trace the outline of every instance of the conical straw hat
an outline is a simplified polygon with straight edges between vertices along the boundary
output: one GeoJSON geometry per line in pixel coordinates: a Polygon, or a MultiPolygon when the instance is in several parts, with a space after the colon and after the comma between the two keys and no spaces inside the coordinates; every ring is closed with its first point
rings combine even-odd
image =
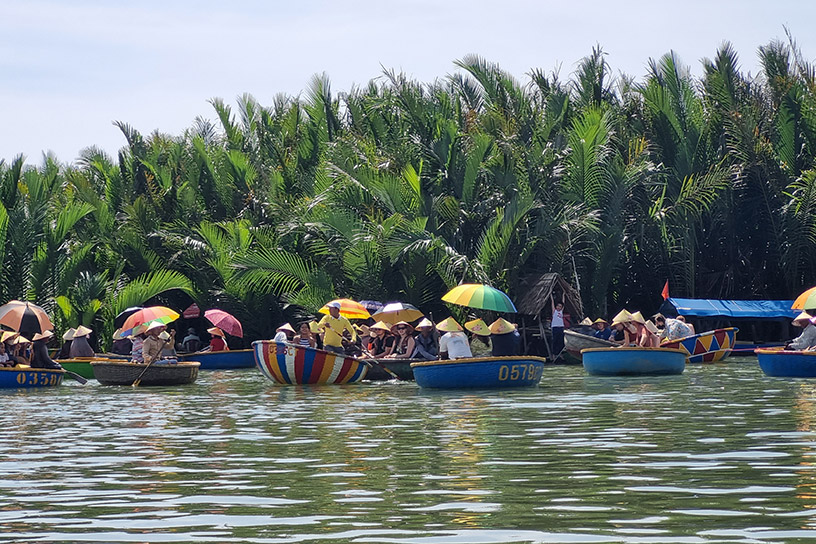
{"type": "Polygon", "coordinates": [[[632,320],[638,323],[645,325],[646,321],[644,317],[640,311],[631,314],[632,320]]]}
{"type": "Polygon", "coordinates": [[[594,323],[592,321],[589,317],[585,317],[580,323],[580,325],[590,326],[594,323]]]}
{"type": "Polygon", "coordinates": [[[465,328],[471,332],[480,336],[488,336],[491,334],[489,328],[482,318],[478,318],[465,323],[465,328]]]}
{"type": "Polygon", "coordinates": [[[514,331],[515,327],[513,324],[502,318],[498,318],[497,320],[492,323],[489,327],[490,332],[497,335],[510,333],[514,331]]]}
{"type": "Polygon", "coordinates": [[[613,318],[612,325],[621,324],[634,320],[632,316],[627,310],[623,309],[613,318]]]}
{"type": "Polygon", "coordinates": [[[437,330],[445,332],[454,332],[463,330],[461,326],[451,317],[448,318],[440,322],[436,325],[437,330]]]}

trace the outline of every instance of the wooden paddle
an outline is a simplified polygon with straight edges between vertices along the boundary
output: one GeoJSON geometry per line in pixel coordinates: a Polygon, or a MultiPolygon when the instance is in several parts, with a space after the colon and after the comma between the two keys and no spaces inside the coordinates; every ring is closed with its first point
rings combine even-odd
{"type": "Polygon", "coordinates": [[[154,361],[158,359],[160,357],[155,357],[149,362],[137,378],[132,384],[132,387],[138,387],[143,377],[154,361]]]}
{"type": "Polygon", "coordinates": [[[83,385],[85,385],[88,381],[87,379],[78,374],[71,371],[65,370],[65,375],[73,379],[83,385]]]}

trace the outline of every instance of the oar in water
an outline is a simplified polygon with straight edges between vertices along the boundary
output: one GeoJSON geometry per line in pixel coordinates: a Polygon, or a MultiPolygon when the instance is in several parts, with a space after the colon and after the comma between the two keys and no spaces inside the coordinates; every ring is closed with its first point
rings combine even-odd
{"type": "Polygon", "coordinates": [[[132,387],[138,387],[143,377],[154,361],[158,359],[158,357],[155,357],[149,362],[134,382],[132,383],[132,387]]]}
{"type": "Polygon", "coordinates": [[[87,383],[88,381],[87,379],[78,374],[71,371],[65,370],[65,375],[73,379],[83,385],[87,383]]]}

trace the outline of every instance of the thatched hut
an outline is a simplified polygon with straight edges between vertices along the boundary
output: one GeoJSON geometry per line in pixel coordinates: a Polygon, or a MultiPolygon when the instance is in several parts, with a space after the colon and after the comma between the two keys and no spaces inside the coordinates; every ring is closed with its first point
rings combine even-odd
{"type": "Polygon", "coordinates": [[[581,298],[579,292],[568,283],[563,277],[556,273],[546,273],[528,276],[522,280],[520,292],[525,293],[516,305],[521,318],[520,331],[524,340],[525,352],[529,353],[533,351],[550,356],[550,343],[551,335],[549,327],[552,310],[551,297],[564,303],[564,313],[569,314],[571,322],[575,324],[584,317],[581,298]],[[528,324],[526,316],[532,316],[532,323],[528,324]],[[528,343],[533,343],[532,349],[528,348],[528,343]]]}

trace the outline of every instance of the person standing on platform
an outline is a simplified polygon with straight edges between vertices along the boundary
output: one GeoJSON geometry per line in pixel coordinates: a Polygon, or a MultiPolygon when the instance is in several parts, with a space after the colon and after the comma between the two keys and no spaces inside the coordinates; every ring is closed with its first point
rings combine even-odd
{"type": "Polygon", "coordinates": [[[552,312],[551,324],[552,340],[552,349],[551,358],[554,360],[559,357],[564,348],[564,332],[565,326],[563,309],[565,305],[561,302],[556,303],[551,296],[552,312]]]}

